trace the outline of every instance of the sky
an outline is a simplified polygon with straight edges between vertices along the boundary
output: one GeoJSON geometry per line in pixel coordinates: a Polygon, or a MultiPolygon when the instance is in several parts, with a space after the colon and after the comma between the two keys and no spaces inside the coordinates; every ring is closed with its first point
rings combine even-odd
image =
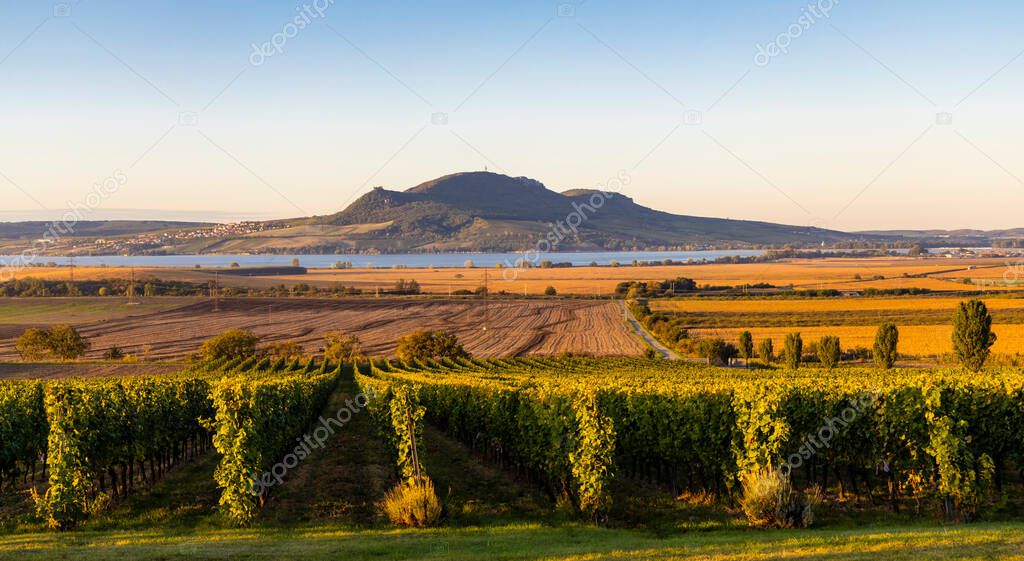
{"type": "Polygon", "coordinates": [[[53,219],[73,207],[89,218],[260,219],[334,213],[376,185],[400,190],[448,173],[484,169],[537,179],[556,191],[578,188],[613,188],[648,206],[679,214],[749,219],[849,230],[1024,227],[1024,162],[1018,157],[1024,144],[1024,38],[1019,31],[1024,4],[1017,2],[839,0],[579,1],[236,1],[0,0],[0,220],[53,219]]]}

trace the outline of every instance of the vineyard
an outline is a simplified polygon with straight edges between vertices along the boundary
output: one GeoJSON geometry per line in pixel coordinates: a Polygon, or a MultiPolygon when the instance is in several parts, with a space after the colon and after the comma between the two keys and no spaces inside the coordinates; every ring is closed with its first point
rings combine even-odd
{"type": "Polygon", "coordinates": [[[38,515],[52,528],[67,529],[129,497],[138,488],[149,488],[177,466],[215,449],[220,457],[215,476],[221,492],[220,504],[229,518],[241,524],[251,520],[270,492],[254,485],[255,478],[280,458],[293,439],[301,434],[321,409],[344,369],[338,364],[249,358],[198,364],[173,375],[120,378],[73,379],[50,382],[9,381],[0,383],[0,493],[11,492],[31,480],[38,515]],[[36,489],[37,479],[44,490],[36,489]]]}
{"type": "MultiPolygon", "coordinates": [[[[883,372],[851,369],[832,373],[823,385],[822,372],[749,372],[621,359],[539,359],[467,360],[407,364],[381,363],[361,369],[356,378],[361,387],[386,401],[399,395],[423,408],[423,419],[495,460],[508,462],[554,494],[565,492],[579,511],[599,521],[612,502],[611,481],[615,478],[643,479],[680,493],[711,493],[723,500],[741,500],[747,478],[775,470],[791,476],[797,487],[819,487],[830,501],[885,502],[895,511],[908,506],[919,512],[937,504],[945,517],[971,521],[996,500],[1021,500],[1020,467],[1024,458],[1024,377],[1017,369],[974,374],[954,371],[883,372]]],[[[418,429],[404,428],[397,450],[409,448],[401,442],[418,429]]],[[[381,426],[394,426],[393,420],[381,414],[381,426]]],[[[395,410],[378,403],[381,411],[395,410]]]]}
{"type": "MultiPolygon", "coordinates": [[[[252,358],[195,363],[172,375],[0,382],[0,559],[20,535],[10,524],[28,524],[39,535],[86,535],[115,525],[127,505],[154,503],[143,519],[176,521],[178,508],[206,511],[191,521],[225,536],[242,526],[272,533],[313,517],[330,529],[358,527],[402,537],[377,510],[387,489],[402,482],[437,480],[444,532],[461,532],[478,525],[543,523],[577,532],[595,529],[612,532],[655,525],[662,533],[686,535],[684,529],[815,525],[826,534],[846,517],[955,522],[967,532],[993,524],[1018,524],[1024,507],[1024,377],[1019,369],[957,370],[758,370],[715,368],[691,363],[622,358],[555,358],[375,360],[351,366],[318,361],[252,358]],[[751,501],[773,477],[782,477],[787,511],[765,521],[751,515],[751,501]],[[189,494],[210,492],[210,501],[179,507],[167,487],[189,494]],[[12,510],[10,497],[31,493],[31,512],[12,510]],[[513,518],[498,500],[528,505],[513,518]]],[[[447,548],[421,552],[409,544],[408,557],[446,558],[447,548]]],[[[394,546],[368,537],[376,558],[394,546]]],[[[984,543],[1009,544],[1001,532],[984,543]]],[[[176,556],[154,544],[157,558],[176,556]]]]}

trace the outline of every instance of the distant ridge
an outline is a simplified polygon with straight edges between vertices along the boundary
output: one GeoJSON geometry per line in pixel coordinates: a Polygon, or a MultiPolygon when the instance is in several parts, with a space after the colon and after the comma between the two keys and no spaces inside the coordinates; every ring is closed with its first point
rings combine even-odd
{"type": "MultiPolygon", "coordinates": [[[[1024,238],[1024,229],[985,232],[976,230],[932,231],[897,230],[847,233],[836,230],[753,221],[677,215],[648,208],[621,194],[578,188],[556,192],[535,179],[484,172],[465,172],[443,176],[401,191],[376,187],[336,214],[230,225],[158,221],[98,221],[78,223],[73,232],[49,247],[49,255],[70,251],[95,254],[380,253],[467,251],[568,251],[757,248],[780,247],[858,247],[896,243],[904,244],[985,246],[999,239],[1024,238]]],[[[44,232],[50,224],[44,222],[0,223],[0,252],[15,253],[44,232]]]]}

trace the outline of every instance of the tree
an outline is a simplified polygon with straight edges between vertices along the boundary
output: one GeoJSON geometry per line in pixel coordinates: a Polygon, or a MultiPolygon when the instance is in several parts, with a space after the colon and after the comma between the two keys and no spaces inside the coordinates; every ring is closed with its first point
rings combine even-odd
{"type": "Polygon", "coordinates": [[[783,353],[783,358],[788,368],[793,369],[797,369],[800,367],[802,360],[803,341],[800,333],[789,333],[785,339],[783,353]]]}
{"type": "Polygon", "coordinates": [[[966,302],[961,302],[953,318],[953,341],[954,351],[959,361],[966,367],[975,371],[981,370],[990,353],[990,348],[996,340],[996,336],[991,330],[992,319],[984,302],[977,300],[971,300],[966,302]]]}
{"type": "Polygon", "coordinates": [[[291,266],[294,267],[299,267],[300,265],[300,260],[296,257],[294,257],[291,261],[291,266]]]}
{"type": "Polygon", "coordinates": [[[774,355],[774,348],[772,338],[766,338],[760,342],[758,349],[758,355],[765,364],[768,365],[773,361],[774,355]]]}
{"type": "Polygon", "coordinates": [[[841,360],[841,347],[839,337],[833,336],[823,336],[818,343],[817,351],[819,360],[823,366],[829,369],[835,368],[841,360]]]}
{"type": "Polygon", "coordinates": [[[224,358],[231,359],[245,358],[254,355],[260,339],[252,331],[239,329],[230,329],[207,340],[200,349],[201,356],[207,360],[212,360],[224,358]]]}
{"type": "Polygon", "coordinates": [[[404,361],[410,361],[416,359],[429,359],[467,357],[469,356],[460,343],[455,335],[443,330],[431,331],[419,330],[398,339],[396,354],[398,358],[404,361]]]}
{"type": "Polygon", "coordinates": [[[748,331],[743,331],[739,336],[739,344],[738,346],[739,354],[744,360],[749,367],[749,361],[754,352],[754,347],[752,334],[748,331]]]}
{"type": "Polygon", "coordinates": [[[396,294],[402,294],[413,295],[421,293],[421,288],[417,281],[413,279],[407,280],[400,278],[395,283],[392,292],[396,294]]]}
{"type": "Polygon", "coordinates": [[[899,332],[897,326],[890,321],[879,326],[877,331],[873,348],[873,360],[878,368],[889,369],[893,368],[898,356],[897,350],[899,337],[899,332]]]}
{"type": "Polygon", "coordinates": [[[464,267],[467,268],[474,268],[474,262],[471,260],[466,260],[464,263],[464,267]]]}
{"type": "Polygon", "coordinates": [[[15,347],[21,355],[24,361],[42,360],[50,354],[50,348],[49,333],[45,330],[37,328],[28,328],[23,333],[15,342],[15,347]]]}
{"type": "Polygon", "coordinates": [[[557,290],[552,286],[547,286],[544,291],[544,295],[549,296],[553,296],[557,295],[557,290]]]}
{"type": "Polygon", "coordinates": [[[278,359],[283,358],[287,360],[292,360],[304,357],[304,350],[302,345],[295,341],[291,340],[274,342],[269,345],[266,350],[268,356],[278,359]]]}
{"type": "Polygon", "coordinates": [[[335,331],[324,334],[324,356],[326,360],[341,362],[352,362],[360,359],[364,356],[359,338],[354,335],[349,335],[341,331],[335,331]]]}
{"type": "Polygon", "coordinates": [[[730,359],[735,358],[738,354],[738,349],[733,345],[720,338],[702,339],[698,344],[698,351],[701,357],[708,360],[708,364],[721,365],[728,365],[730,359]]]}
{"type": "Polygon", "coordinates": [[[92,346],[74,328],[66,324],[59,324],[52,327],[49,331],[49,344],[50,352],[57,358],[64,360],[72,360],[80,357],[92,346]]]}
{"type": "Polygon", "coordinates": [[[915,244],[915,245],[911,247],[908,251],[908,257],[919,257],[928,254],[928,250],[923,246],[919,244],[915,244]]]}

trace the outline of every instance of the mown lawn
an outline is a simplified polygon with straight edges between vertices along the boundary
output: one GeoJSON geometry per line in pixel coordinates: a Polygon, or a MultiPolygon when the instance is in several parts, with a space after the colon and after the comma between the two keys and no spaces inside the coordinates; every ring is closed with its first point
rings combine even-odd
{"type": "Polygon", "coordinates": [[[787,531],[730,530],[688,533],[660,538],[635,530],[612,530],[569,524],[551,526],[520,524],[471,528],[427,530],[347,530],[342,527],[322,526],[298,528],[204,530],[196,532],[158,529],[15,534],[0,536],[0,559],[68,559],[83,560],[138,559],[280,559],[471,560],[485,559],[489,561],[537,559],[581,560],[660,560],[693,558],[713,560],[810,559],[852,560],[907,559],[918,561],[938,559],[1024,559],[1024,523],[984,523],[970,525],[942,527],[933,525],[787,531]]]}

